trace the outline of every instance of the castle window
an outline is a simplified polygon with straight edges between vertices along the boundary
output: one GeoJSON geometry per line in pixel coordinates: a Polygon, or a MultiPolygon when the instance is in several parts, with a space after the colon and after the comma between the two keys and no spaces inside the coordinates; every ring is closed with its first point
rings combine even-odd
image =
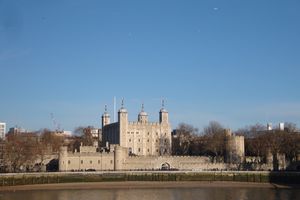
{"type": "Polygon", "coordinates": [[[142,149],[138,148],[138,152],[142,151],[140,150],[142,149]]]}
{"type": "Polygon", "coordinates": [[[138,142],[140,142],[140,139],[138,139],[138,142]]]}
{"type": "Polygon", "coordinates": [[[81,160],[81,164],[83,164],[83,160],[81,160]]]}
{"type": "Polygon", "coordinates": [[[98,160],[98,164],[100,164],[100,160],[98,160]]]}
{"type": "Polygon", "coordinates": [[[165,139],[165,143],[167,143],[167,139],[165,139]]]}
{"type": "Polygon", "coordinates": [[[156,144],[158,142],[157,138],[156,140],[156,144]]]}
{"type": "Polygon", "coordinates": [[[149,135],[150,135],[149,131],[148,134],[149,135]]]}
{"type": "Polygon", "coordinates": [[[129,142],[131,142],[131,139],[129,139],[129,142]]]}
{"type": "Polygon", "coordinates": [[[90,161],[90,164],[92,164],[92,161],[90,161]]]}
{"type": "Polygon", "coordinates": [[[112,165],[113,161],[113,160],[111,160],[110,162],[112,165]]]}
{"type": "Polygon", "coordinates": [[[158,132],[156,132],[156,135],[158,135],[158,132]]]}
{"type": "Polygon", "coordinates": [[[130,134],[130,132],[127,132],[127,134],[130,134]]]}
{"type": "Polygon", "coordinates": [[[131,132],[131,134],[134,134],[134,132],[131,132]]]}
{"type": "Polygon", "coordinates": [[[139,134],[139,132],[136,132],[136,134],[139,134]]]}
{"type": "Polygon", "coordinates": [[[71,163],[69,159],[68,162],[69,165],[71,163]]]}
{"type": "Polygon", "coordinates": [[[146,141],[149,142],[149,139],[146,141]]]}
{"type": "Polygon", "coordinates": [[[165,135],[166,137],[166,132],[165,135]]]}
{"type": "Polygon", "coordinates": [[[151,150],[147,149],[148,152],[151,152],[149,151],[151,150]]]}
{"type": "Polygon", "coordinates": [[[156,149],[156,152],[158,152],[158,149],[156,149]]]}

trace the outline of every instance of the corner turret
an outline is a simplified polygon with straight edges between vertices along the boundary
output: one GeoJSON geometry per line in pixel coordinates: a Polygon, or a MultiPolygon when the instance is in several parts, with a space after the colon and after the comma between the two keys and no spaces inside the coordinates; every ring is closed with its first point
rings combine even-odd
{"type": "Polygon", "coordinates": [[[168,112],[165,108],[165,104],[163,99],[162,101],[162,107],[159,113],[159,122],[162,123],[167,123],[169,122],[168,117],[168,112]]]}
{"type": "Polygon", "coordinates": [[[110,124],[110,116],[107,111],[107,107],[105,104],[105,111],[103,115],[102,116],[102,130],[103,128],[103,127],[109,124],[110,124]]]}
{"type": "Polygon", "coordinates": [[[148,121],[148,115],[144,110],[144,104],[142,104],[142,109],[138,116],[138,122],[143,123],[147,123],[148,121]]]}

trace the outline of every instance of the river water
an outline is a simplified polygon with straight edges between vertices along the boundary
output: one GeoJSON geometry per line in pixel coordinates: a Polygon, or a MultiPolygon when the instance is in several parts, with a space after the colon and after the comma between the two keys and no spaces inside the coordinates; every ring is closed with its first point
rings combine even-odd
{"type": "Polygon", "coordinates": [[[257,200],[295,200],[300,198],[300,189],[282,189],[260,188],[229,188],[194,188],[190,189],[184,188],[160,189],[102,189],[80,190],[51,190],[29,191],[0,192],[0,200],[186,200],[257,200]]]}

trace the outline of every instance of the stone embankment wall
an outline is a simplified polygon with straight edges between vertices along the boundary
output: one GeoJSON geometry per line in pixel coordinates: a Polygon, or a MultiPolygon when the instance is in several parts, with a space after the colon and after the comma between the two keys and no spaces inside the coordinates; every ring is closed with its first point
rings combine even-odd
{"type": "Polygon", "coordinates": [[[38,184],[61,183],[88,182],[101,182],[124,181],[227,181],[248,182],[265,183],[288,184],[300,184],[300,172],[241,172],[234,171],[220,172],[222,171],[214,172],[193,172],[171,171],[155,171],[157,172],[149,171],[120,171],[116,172],[112,171],[113,172],[80,172],[36,173],[28,173],[6,174],[0,174],[0,189],[5,186],[26,185],[38,184]]]}

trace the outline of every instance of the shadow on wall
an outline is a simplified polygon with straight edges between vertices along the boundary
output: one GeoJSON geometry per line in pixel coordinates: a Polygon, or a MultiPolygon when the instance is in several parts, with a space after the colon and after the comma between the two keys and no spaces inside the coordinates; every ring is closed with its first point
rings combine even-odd
{"type": "Polygon", "coordinates": [[[300,172],[300,161],[295,161],[297,162],[292,162],[287,165],[286,170],[289,171],[296,171],[300,172]]]}
{"type": "Polygon", "coordinates": [[[59,171],[59,160],[57,159],[52,159],[46,166],[46,171],[49,172],[55,172],[59,171]]]}
{"type": "Polygon", "coordinates": [[[269,182],[275,184],[287,185],[288,186],[298,185],[299,188],[300,182],[300,172],[295,172],[281,171],[277,171],[279,172],[273,171],[275,172],[270,172],[269,178],[269,182]]]}

